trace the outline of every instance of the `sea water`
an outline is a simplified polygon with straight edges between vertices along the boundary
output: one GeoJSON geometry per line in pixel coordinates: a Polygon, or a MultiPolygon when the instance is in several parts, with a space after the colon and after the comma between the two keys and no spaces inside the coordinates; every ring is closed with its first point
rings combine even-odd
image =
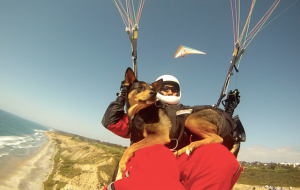
{"type": "Polygon", "coordinates": [[[44,135],[44,132],[51,130],[46,127],[20,117],[4,111],[0,109],[0,168],[4,168],[10,166],[12,167],[15,164],[11,162],[23,160],[28,158],[37,152],[44,144],[48,140],[46,135],[44,135]]]}

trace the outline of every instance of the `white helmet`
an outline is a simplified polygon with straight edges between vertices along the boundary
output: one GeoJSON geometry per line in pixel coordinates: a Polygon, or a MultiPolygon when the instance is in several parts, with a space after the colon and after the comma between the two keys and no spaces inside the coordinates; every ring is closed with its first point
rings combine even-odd
{"type": "Polygon", "coordinates": [[[178,92],[176,96],[164,96],[159,90],[159,93],[157,93],[157,99],[158,99],[165,103],[170,104],[178,104],[180,101],[181,97],[181,93],[180,84],[178,80],[174,76],[170,75],[163,75],[159,77],[155,80],[157,81],[161,79],[163,79],[163,85],[167,84],[171,84],[177,86],[178,88],[178,92]]]}

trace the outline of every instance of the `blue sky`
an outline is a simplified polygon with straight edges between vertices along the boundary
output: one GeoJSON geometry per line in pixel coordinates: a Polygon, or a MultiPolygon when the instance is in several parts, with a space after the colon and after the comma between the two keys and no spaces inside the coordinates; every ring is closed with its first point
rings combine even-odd
{"type": "MultiPolygon", "coordinates": [[[[47,126],[88,137],[129,146],[128,140],[121,139],[104,128],[100,122],[108,104],[115,99],[127,67],[132,67],[131,48],[125,26],[115,5],[109,0],[60,0],[44,1],[34,0],[28,1],[14,0],[8,1],[0,0],[0,108],[9,112],[47,126]]],[[[300,75],[300,2],[299,1],[259,32],[247,48],[241,60],[239,73],[232,76],[229,89],[238,88],[241,94],[241,102],[235,111],[240,117],[247,134],[247,140],[243,145],[238,159],[248,161],[283,162],[299,162],[300,154],[299,126],[300,120],[300,91],[299,87],[300,75]]],[[[185,105],[211,105],[217,103],[232,57],[234,41],[233,37],[230,1],[214,1],[146,0],[139,24],[138,49],[138,78],[151,83],[160,75],[171,74],[178,78],[181,84],[182,92],[181,103],[185,105]],[[174,55],[180,44],[206,52],[206,55],[189,55],[184,58],[174,59],[174,55]]],[[[250,28],[254,26],[273,3],[271,0],[257,1],[254,9],[250,28]]],[[[286,0],[279,3],[270,19],[276,17],[295,1],[286,0]]],[[[244,23],[249,11],[251,1],[247,0],[241,7],[241,23],[244,23]]]]}

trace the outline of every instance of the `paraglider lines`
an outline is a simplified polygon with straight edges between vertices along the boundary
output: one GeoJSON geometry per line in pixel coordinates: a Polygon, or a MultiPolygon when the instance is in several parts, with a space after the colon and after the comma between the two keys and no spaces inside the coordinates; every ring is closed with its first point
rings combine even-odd
{"type": "Polygon", "coordinates": [[[122,0],[113,0],[113,2],[116,6],[121,16],[126,27],[128,27],[132,33],[132,31],[134,27],[134,25],[138,24],[141,16],[141,14],[145,0],[140,0],[139,3],[137,12],[135,12],[135,8],[133,0],[126,0],[125,4],[126,6],[126,8],[125,9],[121,1],[122,0]]]}
{"type": "Polygon", "coordinates": [[[252,30],[248,33],[249,37],[247,37],[241,46],[245,48],[246,48],[257,34],[262,28],[264,24],[265,24],[267,20],[273,12],[277,6],[279,4],[280,0],[277,0],[277,1],[273,3],[273,4],[265,14],[255,26],[252,30]],[[246,45],[246,43],[248,40],[249,42],[246,45]]]}
{"type": "Polygon", "coordinates": [[[251,19],[255,4],[256,4],[256,0],[252,0],[251,6],[245,24],[241,33],[240,35],[239,32],[240,12],[240,1],[238,0],[238,6],[236,0],[234,2],[234,6],[232,0],[230,0],[231,6],[233,26],[234,42],[235,43],[239,42],[237,43],[241,44],[240,47],[245,49],[250,43],[257,34],[263,27],[267,20],[273,12],[277,6],[279,4],[280,0],[276,0],[264,15],[254,27],[249,32],[250,24],[251,19]]]}
{"type": "Polygon", "coordinates": [[[232,71],[234,67],[237,73],[238,72],[239,64],[240,63],[242,54],[245,52],[245,48],[247,47],[257,34],[260,31],[274,20],[293,5],[299,0],[296,0],[288,7],[282,12],[268,23],[265,25],[266,21],[268,20],[270,16],[278,5],[280,1],[281,0],[275,0],[273,4],[259,21],[253,28],[250,32],[248,32],[249,30],[250,22],[256,0],[252,0],[252,2],[248,16],[243,29],[240,35],[239,34],[240,11],[240,0],[238,0],[238,9],[237,6],[237,0],[234,1],[234,6],[232,0],[230,0],[231,6],[231,12],[233,25],[233,29],[234,45],[235,43],[234,49],[233,58],[231,62],[230,68],[224,83],[220,97],[217,103],[218,107],[221,101],[223,97],[224,99],[229,84],[230,76],[233,75],[232,71]],[[237,62],[239,62],[237,67],[236,64],[237,62]]]}
{"type": "Polygon", "coordinates": [[[126,0],[125,4],[126,6],[126,11],[122,4],[121,0],[113,0],[113,2],[116,6],[122,18],[126,28],[125,30],[127,33],[129,37],[131,44],[132,50],[133,70],[136,77],[137,79],[137,46],[138,28],[139,28],[138,24],[140,20],[141,15],[145,0],[140,0],[139,3],[137,12],[135,11],[134,0],[126,0]]]}

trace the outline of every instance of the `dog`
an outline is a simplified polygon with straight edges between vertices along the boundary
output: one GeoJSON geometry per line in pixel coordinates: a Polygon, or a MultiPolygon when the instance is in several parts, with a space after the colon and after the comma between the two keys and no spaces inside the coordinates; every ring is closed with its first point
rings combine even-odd
{"type": "MultiPolygon", "coordinates": [[[[152,109],[149,117],[152,119],[145,124],[143,134],[144,138],[138,142],[134,143],[126,149],[119,163],[119,170],[116,179],[121,179],[126,168],[126,164],[137,150],[157,144],[164,145],[170,143],[170,138],[171,122],[166,112],[161,108],[154,106],[157,100],[156,95],[160,90],[163,84],[163,80],[161,79],[150,84],[142,81],[137,80],[131,68],[127,68],[125,75],[125,85],[129,88],[126,103],[126,111],[130,122],[134,117],[134,116],[142,110],[152,109]]],[[[206,113],[199,111],[189,115],[185,122],[185,126],[193,133],[201,138],[201,140],[192,142],[187,146],[174,153],[177,157],[186,152],[188,153],[203,145],[213,143],[223,143],[223,138],[218,135],[221,124],[213,124],[208,118],[215,114],[213,109],[207,109],[206,113]]]]}

